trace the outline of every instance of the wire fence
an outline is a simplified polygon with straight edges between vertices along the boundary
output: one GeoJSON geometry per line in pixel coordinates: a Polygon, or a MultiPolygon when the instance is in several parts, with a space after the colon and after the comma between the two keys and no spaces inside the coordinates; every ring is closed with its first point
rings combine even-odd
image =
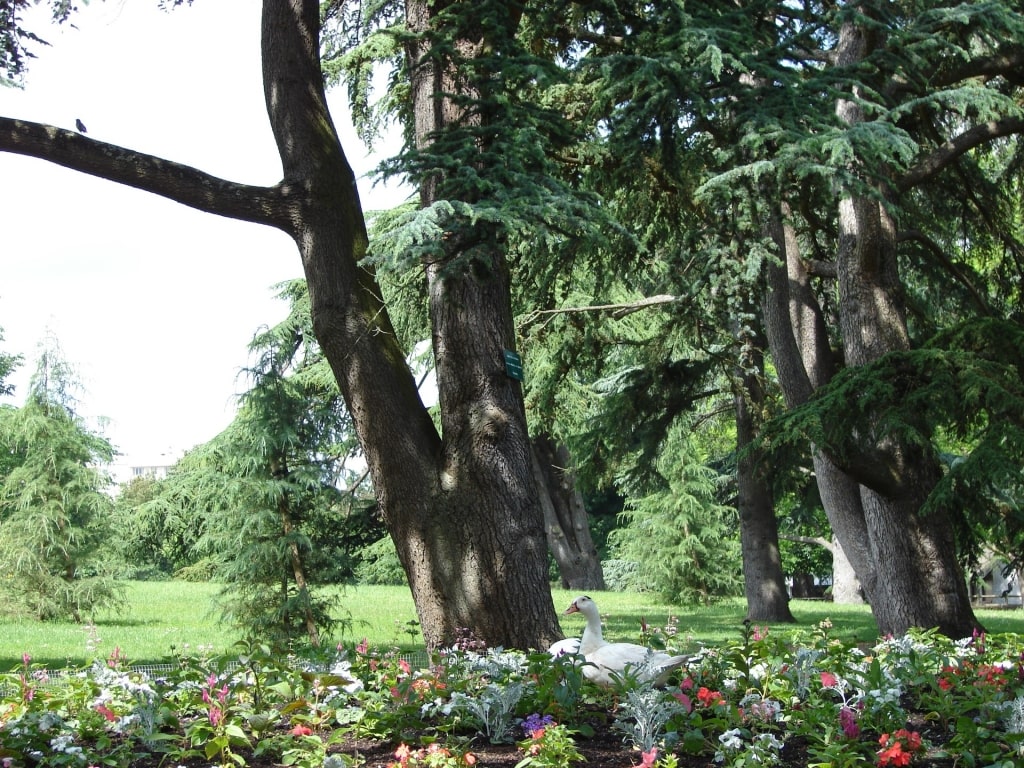
{"type": "MultiPolygon", "coordinates": [[[[67,685],[69,678],[78,675],[87,675],[91,668],[83,667],[74,669],[33,669],[29,674],[30,680],[26,680],[34,689],[67,685]]],[[[132,665],[127,668],[128,672],[139,675],[149,680],[159,680],[183,669],[182,664],[165,663],[161,664],[146,664],[132,665]]],[[[22,690],[22,682],[11,679],[23,673],[14,672],[0,677],[0,698],[7,698],[15,695],[22,690]]],[[[398,658],[406,662],[414,669],[429,667],[429,657],[425,651],[401,654],[398,658]]],[[[242,666],[238,661],[229,661],[217,666],[220,672],[233,672],[242,666]]],[[[303,671],[328,671],[325,669],[315,669],[311,668],[303,671]]]]}

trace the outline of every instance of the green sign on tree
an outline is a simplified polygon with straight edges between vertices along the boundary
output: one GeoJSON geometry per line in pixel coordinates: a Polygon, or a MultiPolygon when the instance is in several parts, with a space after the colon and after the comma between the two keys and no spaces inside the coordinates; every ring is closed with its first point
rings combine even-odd
{"type": "Polygon", "coordinates": [[[524,381],[524,376],[522,360],[519,354],[506,348],[503,352],[507,375],[511,378],[521,382],[524,381]]]}

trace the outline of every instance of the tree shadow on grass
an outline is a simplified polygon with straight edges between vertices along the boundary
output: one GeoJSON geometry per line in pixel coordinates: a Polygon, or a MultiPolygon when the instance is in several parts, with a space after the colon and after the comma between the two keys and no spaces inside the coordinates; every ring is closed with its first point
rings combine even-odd
{"type": "MultiPolygon", "coordinates": [[[[673,645],[684,651],[693,651],[702,646],[740,642],[745,631],[746,601],[734,598],[723,599],[707,605],[672,606],[661,603],[655,596],[637,606],[637,595],[632,595],[633,605],[623,593],[595,593],[594,597],[602,614],[604,638],[611,642],[643,642],[645,623],[648,637],[655,629],[671,636],[673,645]]],[[[851,643],[872,643],[878,639],[877,626],[867,605],[839,605],[823,600],[791,600],[790,608],[797,620],[796,624],[768,624],[767,629],[771,634],[794,638],[817,631],[820,624],[826,620],[831,623],[829,636],[851,643]]],[[[561,625],[568,636],[577,636],[583,631],[583,621],[562,615],[561,625]]],[[[764,631],[766,624],[758,621],[759,631],[764,631]]]]}
{"type": "Polygon", "coordinates": [[[95,626],[100,627],[129,628],[136,627],[155,626],[164,623],[157,619],[138,619],[119,617],[113,617],[109,618],[103,618],[95,621],[95,626]]]}

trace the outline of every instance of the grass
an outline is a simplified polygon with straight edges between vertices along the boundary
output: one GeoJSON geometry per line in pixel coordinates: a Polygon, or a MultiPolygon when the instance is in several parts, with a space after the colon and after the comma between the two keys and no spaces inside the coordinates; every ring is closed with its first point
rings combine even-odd
{"type": "MultiPolygon", "coordinates": [[[[92,624],[14,620],[0,620],[0,671],[8,671],[21,664],[23,652],[31,654],[33,661],[51,668],[82,666],[96,657],[106,657],[118,646],[132,664],[165,663],[178,652],[208,648],[211,653],[229,652],[238,638],[236,632],[220,624],[213,605],[218,585],[173,581],[167,582],[132,582],[127,585],[129,609],[120,615],[98,614],[92,624]]],[[[604,633],[609,640],[638,641],[642,621],[652,628],[665,627],[673,616],[679,644],[688,649],[738,638],[747,605],[741,599],[727,600],[708,606],[673,606],[647,594],[602,592],[592,594],[606,620],[604,633]]],[[[333,639],[351,642],[366,638],[373,647],[397,646],[408,652],[422,647],[413,602],[408,587],[357,586],[340,589],[339,598],[342,632],[333,639]]],[[[878,632],[866,606],[844,606],[821,601],[795,600],[790,604],[798,625],[774,625],[769,631],[783,633],[808,632],[826,618],[833,623],[832,635],[851,642],[873,642],[878,632]]],[[[1017,610],[988,610],[976,612],[990,632],[1024,632],[1024,612],[1017,610]]],[[[556,589],[551,594],[557,611],[561,613],[579,593],[556,589]]],[[[578,615],[560,617],[566,636],[579,635],[584,623],[578,615]]]]}

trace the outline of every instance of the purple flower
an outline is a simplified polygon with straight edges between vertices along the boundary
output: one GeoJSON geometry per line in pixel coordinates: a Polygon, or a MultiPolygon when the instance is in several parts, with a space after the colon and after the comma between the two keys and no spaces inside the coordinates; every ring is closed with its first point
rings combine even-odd
{"type": "Polygon", "coordinates": [[[542,731],[548,726],[554,724],[554,718],[550,715],[546,715],[542,716],[536,713],[532,713],[522,722],[522,728],[525,734],[532,738],[534,733],[538,731],[542,731]]]}

